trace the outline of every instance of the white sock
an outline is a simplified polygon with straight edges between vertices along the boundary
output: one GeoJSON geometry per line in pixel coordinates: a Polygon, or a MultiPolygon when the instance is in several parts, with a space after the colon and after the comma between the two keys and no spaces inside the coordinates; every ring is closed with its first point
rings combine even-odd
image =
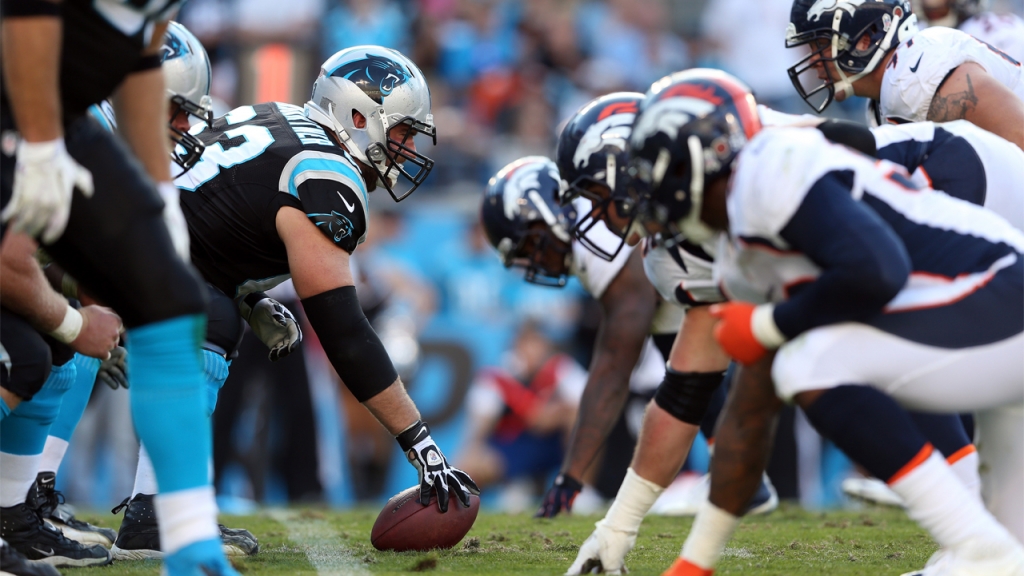
{"type": "Polygon", "coordinates": [[[954,473],[969,492],[981,502],[981,482],[979,470],[979,456],[976,450],[972,444],[947,459],[949,465],[954,473]],[[971,449],[965,454],[960,455],[969,448],[971,449]]]}
{"type": "Polygon", "coordinates": [[[135,480],[132,496],[133,498],[139,494],[153,495],[158,493],[157,481],[153,465],[144,447],[140,445],[139,455],[135,480]]]}
{"type": "Polygon", "coordinates": [[[39,472],[53,472],[54,474],[58,471],[67,450],[69,444],[66,440],[53,436],[47,436],[39,468],[39,472]]]}
{"type": "Polygon", "coordinates": [[[37,477],[41,455],[17,455],[0,452],[0,507],[9,507],[24,503],[29,489],[37,477]]]}
{"type": "Polygon", "coordinates": [[[157,494],[154,501],[158,521],[161,547],[164,554],[171,554],[190,544],[219,537],[220,533],[216,520],[218,511],[215,501],[214,490],[210,485],[179,491],[168,494],[157,494]]]}
{"type": "Polygon", "coordinates": [[[726,544],[731,538],[741,519],[717,507],[709,501],[705,501],[701,506],[697,514],[689,535],[685,542],[680,556],[685,560],[705,570],[709,570],[715,567],[723,552],[726,544]]]}
{"type": "Polygon", "coordinates": [[[662,487],[639,476],[633,469],[629,467],[615,499],[604,518],[598,523],[623,532],[633,533],[637,532],[646,514],[663,491],[662,487]]]}
{"type": "Polygon", "coordinates": [[[935,451],[919,465],[894,482],[890,486],[904,501],[908,515],[929,532],[942,548],[953,548],[972,538],[987,539],[997,534],[1000,539],[1004,537],[1005,531],[982,505],[979,499],[972,496],[953,472],[943,458],[935,451]]]}

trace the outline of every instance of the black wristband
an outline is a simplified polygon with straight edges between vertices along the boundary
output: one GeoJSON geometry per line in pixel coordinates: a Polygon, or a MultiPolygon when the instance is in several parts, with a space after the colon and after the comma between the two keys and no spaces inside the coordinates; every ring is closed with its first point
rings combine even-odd
{"type": "Polygon", "coordinates": [[[583,489],[583,485],[580,481],[568,474],[559,474],[556,478],[554,484],[557,487],[562,487],[577,492],[581,491],[583,489]]]}
{"type": "Polygon", "coordinates": [[[417,420],[414,424],[395,437],[404,453],[412,449],[419,442],[430,435],[429,427],[421,420],[417,420]]]}
{"type": "Polygon", "coordinates": [[[140,57],[133,68],[131,73],[143,72],[160,68],[162,64],[162,58],[160,54],[147,54],[140,57]]]}
{"type": "Polygon", "coordinates": [[[61,4],[58,2],[53,2],[46,0],[1,0],[0,5],[5,18],[14,17],[24,17],[45,16],[60,17],[62,13],[61,4]]]}

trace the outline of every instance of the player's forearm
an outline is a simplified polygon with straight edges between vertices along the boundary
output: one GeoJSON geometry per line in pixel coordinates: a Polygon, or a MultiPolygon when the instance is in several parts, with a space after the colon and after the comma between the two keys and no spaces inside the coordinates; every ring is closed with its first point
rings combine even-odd
{"type": "Polygon", "coordinates": [[[562,472],[577,479],[581,478],[600,450],[622,412],[628,398],[631,373],[639,358],[649,331],[655,307],[653,294],[648,298],[641,298],[636,293],[627,297],[611,298],[605,308],[605,317],[601,324],[587,381],[580,403],[576,425],[573,431],[562,472]]]}
{"type": "Polygon", "coordinates": [[[168,139],[167,132],[167,100],[162,72],[160,67],[128,75],[119,89],[113,102],[118,123],[118,131],[141,162],[152,179],[156,182],[165,182],[170,180],[168,139]]]}
{"type": "Polygon", "coordinates": [[[735,516],[742,516],[760,484],[762,474],[767,465],[781,403],[776,396],[771,378],[771,367],[774,354],[770,354],[753,365],[739,367],[732,383],[717,429],[715,440],[715,454],[711,466],[711,483],[710,502],[719,508],[735,516]]]}
{"type": "Polygon", "coordinates": [[[45,142],[61,137],[63,133],[59,87],[59,64],[62,40],[62,19],[56,16],[13,17],[8,15],[2,22],[3,78],[15,121],[22,137],[28,142],[45,142]]]}
{"type": "Polygon", "coordinates": [[[9,233],[5,239],[0,254],[0,300],[4,307],[24,317],[37,329],[43,332],[49,332],[61,325],[68,307],[67,301],[51,288],[40,266],[34,257],[36,243],[24,234],[9,233]]]}
{"type": "Polygon", "coordinates": [[[378,394],[367,400],[363,404],[371,413],[392,435],[396,436],[420,419],[420,414],[415,404],[408,395],[401,380],[396,380],[393,384],[378,394]]]}
{"type": "MultiPolygon", "coordinates": [[[[561,472],[579,480],[596,457],[622,412],[628,398],[630,371],[614,365],[599,353],[592,367],[586,386],[582,395],[576,423],[561,472]]],[[[620,364],[631,367],[633,364],[620,364]]]]}

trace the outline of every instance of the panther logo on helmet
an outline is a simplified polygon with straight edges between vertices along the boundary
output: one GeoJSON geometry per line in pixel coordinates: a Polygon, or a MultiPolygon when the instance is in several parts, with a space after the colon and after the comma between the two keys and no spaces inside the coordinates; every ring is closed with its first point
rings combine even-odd
{"type": "Polygon", "coordinates": [[[842,7],[852,7],[848,10],[851,14],[856,8],[865,3],[866,0],[818,0],[809,8],[807,16],[808,21],[818,21],[824,13],[829,12],[842,7]]]}
{"type": "Polygon", "coordinates": [[[344,215],[332,210],[330,214],[317,213],[307,214],[313,221],[317,227],[325,226],[333,235],[333,239],[335,243],[339,243],[345,238],[351,236],[354,230],[354,226],[349,218],[344,215]]]}
{"type": "Polygon", "coordinates": [[[333,71],[330,75],[347,79],[358,85],[369,97],[379,104],[383,104],[383,98],[389,95],[396,88],[411,78],[411,73],[398,63],[382,56],[367,54],[365,59],[350,62],[333,71]]]}
{"type": "Polygon", "coordinates": [[[165,35],[164,42],[161,48],[161,62],[181,57],[189,53],[188,46],[179,35],[169,33],[165,35]]]}

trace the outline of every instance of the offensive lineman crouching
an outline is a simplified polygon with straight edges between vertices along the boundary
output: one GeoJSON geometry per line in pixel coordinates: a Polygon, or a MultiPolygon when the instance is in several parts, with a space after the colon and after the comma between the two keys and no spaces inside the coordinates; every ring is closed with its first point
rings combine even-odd
{"type": "Polygon", "coordinates": [[[361,46],[340,51],[325,62],[304,109],[278,102],[237,108],[196,135],[206,147],[202,157],[193,169],[176,180],[190,234],[192,261],[209,283],[237,299],[274,286],[291,276],[306,313],[336,371],[354,395],[395,436],[406,455],[419,472],[422,504],[429,505],[436,490],[440,509],[447,512],[450,490],[465,506],[478,489],[467,474],[450,466],[428,432],[380,341],[359,307],[349,262],[350,254],[365,237],[368,218],[368,193],[381,185],[399,202],[421,185],[434,163],[417,151],[413,136],[418,133],[434,138],[429,92],[421,71],[399,52],[375,46],[361,46]]]}

